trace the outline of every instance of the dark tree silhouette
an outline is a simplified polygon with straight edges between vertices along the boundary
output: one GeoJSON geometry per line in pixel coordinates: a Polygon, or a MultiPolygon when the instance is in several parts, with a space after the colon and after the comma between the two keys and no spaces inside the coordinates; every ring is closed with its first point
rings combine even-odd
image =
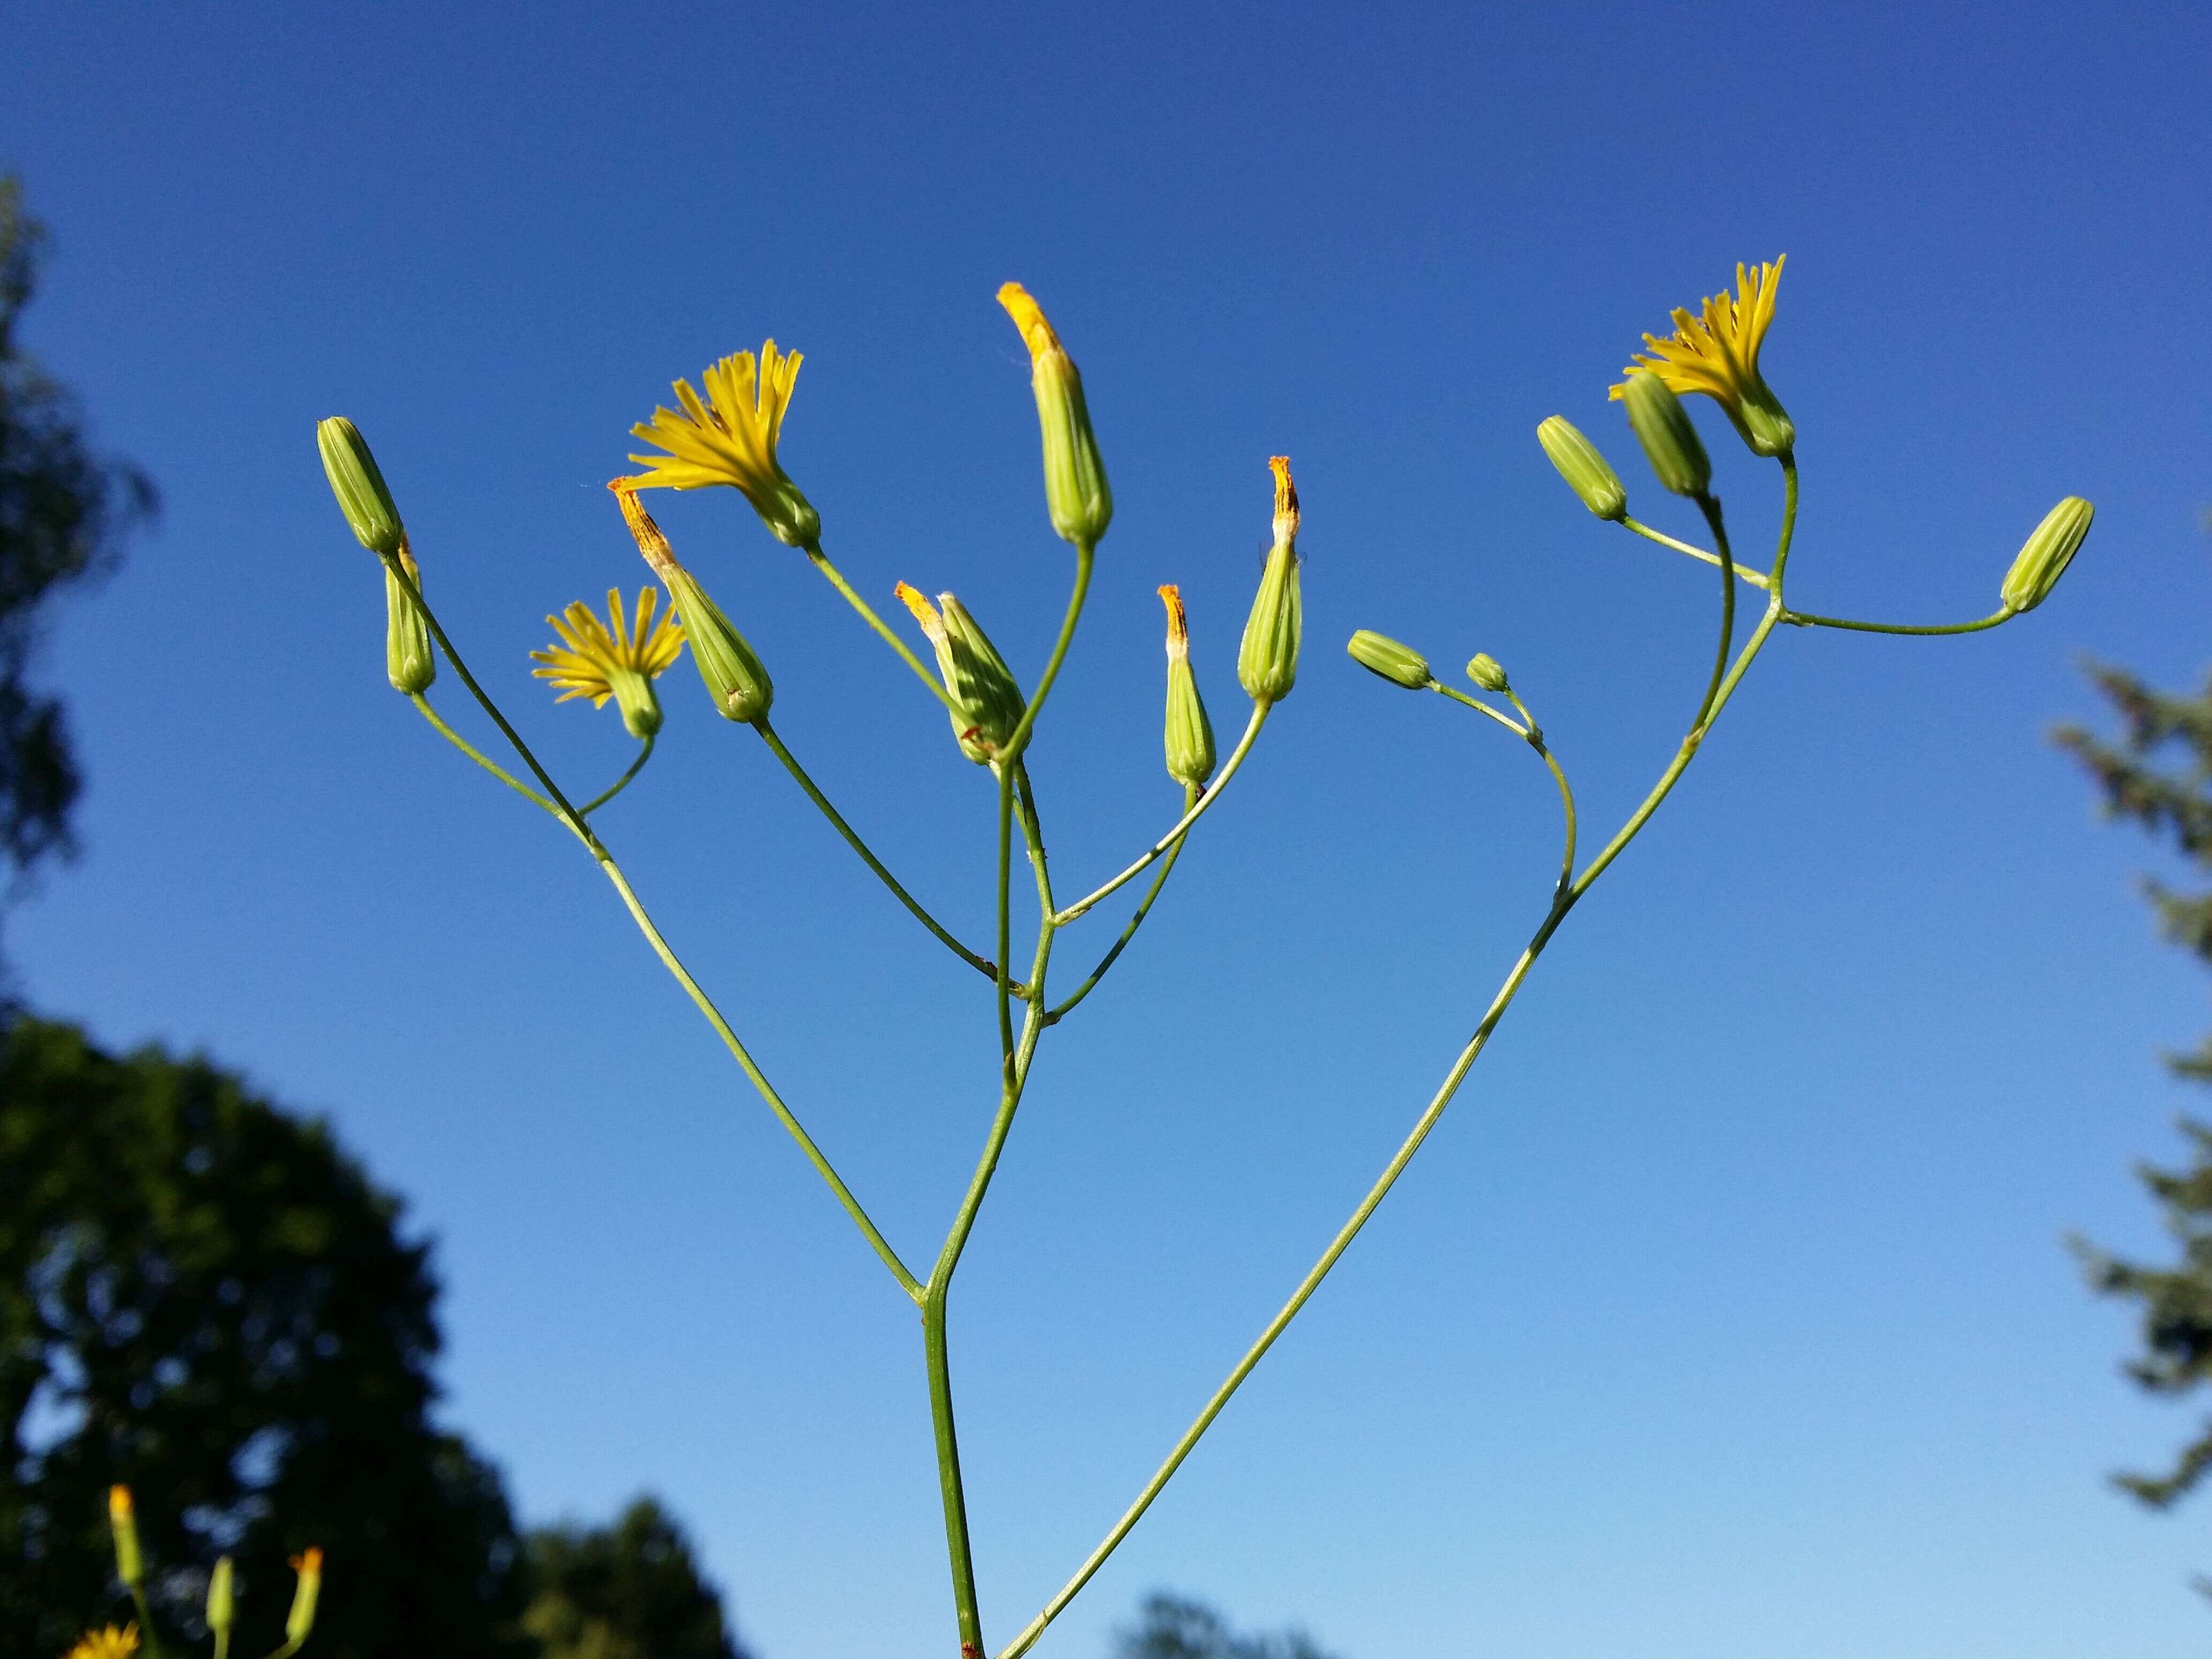
{"type": "Polygon", "coordinates": [[[1116,1659],[1332,1659],[1296,1628],[1278,1635],[1239,1634],[1233,1632],[1220,1614],[1201,1602],[1166,1594],[1155,1594],[1144,1602],[1139,1626],[1118,1632],[1116,1659]]]}
{"type": "Polygon", "coordinates": [[[523,1622],[542,1645],[544,1659],[748,1659],[730,1632],[717,1591],[703,1578],[681,1528],[651,1498],[639,1498],[608,1528],[565,1526],[533,1531],[527,1540],[532,1597],[523,1622]]]}
{"type": "Polygon", "coordinates": [[[69,815],[82,785],[59,700],[33,690],[26,678],[51,597],[59,590],[102,573],[112,564],[126,530],[154,508],[154,488],[136,468],[100,459],[89,447],[75,402],[24,349],[17,335],[21,316],[33,295],[45,232],[22,209],[20,180],[0,177],[0,863],[7,866],[10,890],[50,855],[72,851],[69,815]]]}
{"type": "Polygon", "coordinates": [[[377,1189],[325,1131],[255,1099],[235,1076],[149,1048],[120,1059],[100,1053],[70,1027],[19,1016],[0,1033],[0,1416],[9,1435],[0,1476],[0,1654],[58,1655],[83,1627],[129,1615],[116,1591],[104,1505],[111,1482],[133,1488],[157,1613],[175,1630],[197,1631],[206,1572],[220,1552],[237,1557],[240,1654],[275,1647],[290,1595],[287,1557],[313,1543],[328,1553],[315,1659],[526,1659],[520,1550],[496,1472],[428,1419],[438,1335],[426,1246],[398,1236],[398,1201],[377,1189]]]}

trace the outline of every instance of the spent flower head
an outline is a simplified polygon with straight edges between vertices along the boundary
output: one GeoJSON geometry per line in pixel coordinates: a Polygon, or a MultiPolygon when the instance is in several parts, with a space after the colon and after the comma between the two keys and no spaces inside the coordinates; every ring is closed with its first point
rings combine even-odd
{"type": "MultiPolygon", "coordinates": [[[[1774,314],[1775,295],[1785,257],[1759,266],[1755,276],[1738,264],[1736,294],[1723,293],[1704,300],[1699,316],[1679,307],[1671,313],[1676,331],[1664,341],[1646,333],[1647,352],[1637,354],[1623,374],[1651,372],[1677,394],[1704,393],[1718,402],[1750,448],[1764,457],[1785,453],[1794,447],[1795,427],[1758,368],[1760,347],[1774,314]]],[[[1615,400],[1626,398],[1629,381],[1626,379],[1609,393],[1615,400]]]]}
{"type": "Polygon", "coordinates": [[[672,383],[682,413],[658,406],[649,422],[632,427],[633,435],[668,453],[629,457],[648,471],[629,482],[634,488],[667,487],[684,489],[724,484],[739,489],[778,539],[803,549],[817,542],[821,526],[817,513],[782,469],[776,455],[781,421],[790,402],[802,358],[800,353],[780,353],[773,339],[765,343],[757,359],[749,351],[727,356],[702,373],[703,400],[685,379],[672,383]]]}
{"type": "Polygon", "coordinates": [[[608,619],[604,622],[581,600],[572,603],[562,616],[546,617],[559,636],[559,644],[529,654],[544,665],[532,672],[560,690],[559,702],[588,696],[598,708],[611,698],[617,700],[627,731],[641,739],[659,731],[663,716],[652,681],[678,660],[685,642],[683,630],[673,614],[655,617],[660,595],[650,584],[641,589],[632,618],[626,618],[619,589],[608,590],[608,619]]]}

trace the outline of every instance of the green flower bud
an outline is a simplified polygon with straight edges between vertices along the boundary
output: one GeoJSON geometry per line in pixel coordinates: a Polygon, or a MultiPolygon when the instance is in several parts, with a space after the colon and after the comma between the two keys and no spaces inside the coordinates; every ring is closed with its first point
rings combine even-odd
{"type": "Polygon", "coordinates": [[[226,1635],[233,1625],[234,1613],[234,1571],[232,1557],[225,1555],[219,1558],[210,1575],[205,1607],[206,1622],[210,1631],[220,1638],[226,1635]]]}
{"type": "Polygon", "coordinates": [[[2051,594],[2088,533],[2094,512],[2094,505],[2083,498],[2069,496],[2053,507],[2027,539],[2010,567],[2001,588],[2004,610],[2015,614],[2032,610],[2051,594]]]}
{"type": "Polygon", "coordinates": [[[1167,608],[1168,676],[1164,740],[1166,765],[1170,776],[1188,788],[1200,788],[1212,775],[1217,758],[1214,736],[1188,660],[1188,638],[1185,611],[1178,587],[1170,584],[1157,590],[1167,608]]]}
{"type": "Polygon", "coordinates": [[[1008,283],[997,296],[1020,331],[1033,361],[1033,389],[1040,418],[1048,512],[1057,533],[1073,544],[1094,546],[1105,532],[1113,513],[1110,489],[1090,421],[1079,374],[1036,303],[1018,283],[1008,283]]]}
{"type": "Polygon", "coordinates": [[[1711,482],[1711,464],[1694,428],[1677,397],[1655,373],[1639,371],[1628,375],[1624,395],[1629,420],[1661,484],[1670,492],[1688,496],[1704,496],[1711,482]]]}
{"type": "Polygon", "coordinates": [[[1302,597],[1295,540],[1300,520],[1297,499],[1286,457],[1273,457],[1268,462],[1275,478],[1274,539],[1240,645],[1238,680],[1255,704],[1270,705],[1285,696],[1294,685],[1302,636],[1302,597]]]}
{"type": "Polygon", "coordinates": [[[1371,630],[1361,629],[1352,635],[1346,648],[1352,659],[1376,674],[1408,690],[1424,690],[1433,682],[1429,663],[1420,653],[1395,640],[1371,630]]]}
{"type": "Polygon", "coordinates": [[[109,1510],[118,1579],[135,1591],[144,1579],[143,1560],[136,1526],[131,1496],[127,1486],[113,1485],[109,1492],[109,1510]]]}
{"type": "Polygon", "coordinates": [[[303,1643],[313,1626],[322,1573],[323,1551],[312,1546],[290,1561],[297,1575],[295,1598],[284,1626],[288,1642],[295,1646],[303,1643]]]}
{"type": "Polygon", "coordinates": [[[318,423],[318,446],[332,492],[352,531],[363,546],[384,556],[396,553],[406,543],[403,522],[371,451],[353,423],[344,417],[328,417],[318,423]]]}
{"type": "Polygon", "coordinates": [[[413,696],[424,691],[435,679],[436,665],[426,617],[392,565],[395,561],[420,592],[420,568],[404,544],[386,566],[385,580],[387,605],[386,663],[388,684],[403,695],[413,696]]]}
{"type": "MultiPolygon", "coordinates": [[[[767,719],[775,691],[770,677],[754,651],[687,569],[678,562],[664,534],[636,500],[629,479],[611,484],[641,553],[669,589],[672,606],[702,678],[718,712],[734,722],[757,725],[767,719]]],[[[631,708],[626,700],[623,705],[626,727],[631,725],[631,708]]]]}
{"type": "Polygon", "coordinates": [[[896,585],[895,592],[916,619],[935,651],[942,679],[953,704],[950,715],[956,740],[963,756],[980,765],[1013,757],[1000,751],[1025,713],[1026,702],[1003,658],[955,594],[941,593],[942,615],[921,592],[902,581],[896,585]]]}
{"type": "Polygon", "coordinates": [[[1478,653],[1467,665],[1467,673],[1469,678],[1479,689],[1496,694],[1506,692],[1510,688],[1508,676],[1500,664],[1487,653],[1478,653]]]}
{"type": "Polygon", "coordinates": [[[1589,511],[1604,520],[1620,522],[1627,517],[1626,492],[1622,483],[1605,459],[1578,429],[1561,416],[1555,416],[1544,420],[1536,429],[1540,443],[1555,467],[1589,511]]]}

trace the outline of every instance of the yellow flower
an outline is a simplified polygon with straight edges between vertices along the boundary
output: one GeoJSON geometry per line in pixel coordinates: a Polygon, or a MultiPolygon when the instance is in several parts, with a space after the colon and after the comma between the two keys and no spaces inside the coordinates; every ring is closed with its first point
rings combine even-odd
{"type": "Polygon", "coordinates": [[[732,485],[744,494],[772,532],[789,545],[808,548],[819,538],[819,515],[781,467],[776,453],[781,421],[790,402],[802,357],[799,353],[780,354],[772,339],[764,343],[757,362],[750,351],[727,356],[702,374],[707,396],[703,401],[686,380],[672,385],[682,414],[658,406],[650,422],[632,427],[634,435],[664,450],[665,454],[630,456],[648,472],[632,481],[635,487],[666,487],[684,489],[719,484],[732,485]]]}
{"type": "Polygon", "coordinates": [[[626,620],[620,590],[608,590],[609,621],[605,623],[581,600],[571,604],[562,617],[548,617],[562,643],[529,654],[544,665],[532,672],[561,690],[560,702],[588,696],[599,708],[611,697],[618,700],[626,729],[640,739],[653,735],[662,724],[661,711],[651,681],[676,662],[686,641],[673,614],[654,620],[659,593],[648,585],[639,592],[634,625],[626,620]]]}
{"type": "Polygon", "coordinates": [[[119,1628],[111,1626],[99,1632],[88,1632],[70,1651],[64,1659],[131,1659],[140,1645],[136,1623],[119,1628]]]}
{"type": "MultiPolygon", "coordinates": [[[[1719,403],[1748,446],[1758,454],[1774,457],[1794,447],[1795,426],[1759,373],[1759,353],[1774,313],[1776,290],[1785,259],[1779,258],[1753,274],[1739,263],[1736,294],[1723,293],[1703,301],[1701,317],[1679,307],[1671,313],[1676,332],[1663,341],[1646,333],[1647,352],[1638,354],[1624,373],[1651,372],[1676,394],[1705,393],[1719,403]]],[[[1626,397],[1626,380],[1610,390],[1613,399],[1626,397]]]]}

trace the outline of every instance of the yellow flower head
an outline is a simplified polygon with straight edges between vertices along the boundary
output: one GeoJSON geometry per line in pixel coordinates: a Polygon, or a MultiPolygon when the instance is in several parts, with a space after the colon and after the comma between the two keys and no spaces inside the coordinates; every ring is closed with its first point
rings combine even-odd
{"type": "MultiPolygon", "coordinates": [[[[1795,426],[1759,373],[1759,353],[1774,313],[1776,292],[1784,258],[1750,272],[1741,263],[1737,268],[1737,290],[1705,299],[1699,317],[1680,307],[1671,313],[1675,333],[1664,341],[1646,333],[1648,351],[1638,354],[1624,373],[1651,372],[1676,394],[1705,393],[1718,402],[1748,446],[1759,455],[1784,454],[1794,447],[1795,426]]],[[[1613,399],[1626,397],[1626,380],[1610,389],[1613,399]]]]}
{"type": "Polygon", "coordinates": [[[111,1626],[100,1631],[88,1632],[70,1651],[64,1659],[131,1659],[140,1645],[136,1623],[119,1628],[111,1626]]]}
{"type": "Polygon", "coordinates": [[[571,604],[562,617],[547,617],[561,640],[554,647],[529,653],[544,665],[532,672],[562,690],[558,702],[588,696],[599,708],[611,697],[618,700],[627,730],[641,739],[657,732],[663,717],[651,681],[676,662],[685,643],[683,630],[672,614],[654,621],[659,593],[648,585],[638,595],[634,623],[627,621],[619,589],[608,590],[609,618],[605,623],[581,600],[571,604]]]}
{"type": "Polygon", "coordinates": [[[791,546],[808,547],[819,538],[819,515],[781,467],[776,453],[781,421],[791,399],[802,356],[797,352],[781,354],[769,339],[758,356],[743,351],[726,356],[703,372],[704,401],[684,379],[673,383],[681,414],[658,406],[650,422],[632,427],[634,435],[668,453],[629,457],[649,470],[633,482],[636,487],[668,487],[683,489],[726,483],[743,492],[774,534],[791,546]]]}

